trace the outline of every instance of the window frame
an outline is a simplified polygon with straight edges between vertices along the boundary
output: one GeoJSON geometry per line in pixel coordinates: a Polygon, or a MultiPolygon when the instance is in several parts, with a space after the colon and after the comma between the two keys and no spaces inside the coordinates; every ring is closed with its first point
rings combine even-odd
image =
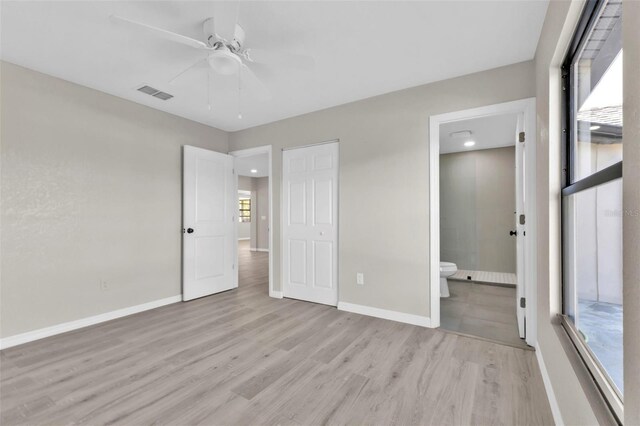
{"type": "Polygon", "coordinates": [[[608,406],[618,421],[622,423],[624,409],[623,396],[616,389],[606,371],[592,351],[582,339],[579,331],[566,312],[565,298],[566,282],[566,264],[567,248],[565,242],[567,230],[567,209],[565,205],[565,199],[570,196],[612,181],[622,178],[622,160],[601,170],[575,181],[573,179],[573,173],[575,169],[575,148],[572,142],[576,129],[573,125],[575,121],[574,111],[575,109],[572,83],[573,79],[572,67],[575,61],[580,55],[582,48],[608,0],[587,0],[583,10],[561,67],[562,87],[563,92],[562,127],[564,138],[561,155],[562,174],[560,202],[561,208],[561,255],[562,289],[561,293],[562,325],[583,361],[608,406]]]}
{"type": "Polygon", "coordinates": [[[239,202],[238,208],[239,210],[239,223],[250,223],[252,220],[251,204],[251,199],[249,198],[242,198],[238,200],[239,202]],[[243,208],[243,204],[247,204],[249,208],[243,208]],[[248,215],[243,215],[243,212],[248,212],[248,215]],[[248,220],[243,220],[244,218],[248,218],[248,220]]]}

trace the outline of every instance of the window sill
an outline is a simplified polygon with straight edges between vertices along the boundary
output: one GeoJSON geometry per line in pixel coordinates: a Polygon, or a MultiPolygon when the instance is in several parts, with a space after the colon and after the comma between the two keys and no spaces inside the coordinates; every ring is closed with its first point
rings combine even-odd
{"type": "MultiPolygon", "coordinates": [[[[596,379],[590,370],[586,361],[579,349],[572,339],[571,334],[573,331],[570,324],[566,323],[565,317],[558,314],[552,322],[553,328],[558,336],[565,353],[580,383],[582,389],[600,425],[618,425],[622,424],[622,420],[618,420],[615,409],[609,403],[605,397],[596,379]]],[[[618,419],[623,419],[622,414],[618,419]]]]}

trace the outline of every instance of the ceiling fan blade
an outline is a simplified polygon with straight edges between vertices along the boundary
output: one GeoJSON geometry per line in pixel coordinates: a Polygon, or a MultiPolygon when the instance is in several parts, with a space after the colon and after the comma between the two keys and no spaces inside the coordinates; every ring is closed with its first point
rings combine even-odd
{"type": "Polygon", "coordinates": [[[208,47],[204,42],[185,36],[159,28],[146,24],[138,22],[116,15],[109,15],[112,22],[125,25],[131,28],[144,30],[148,32],[153,33],[165,39],[186,45],[199,49],[207,49],[208,47]]]}
{"type": "Polygon", "coordinates": [[[293,68],[308,71],[313,70],[315,66],[315,61],[311,56],[280,51],[257,49],[247,49],[248,56],[250,60],[256,63],[267,64],[284,68],[293,68]]]}
{"type": "Polygon", "coordinates": [[[244,65],[250,69],[260,81],[269,81],[275,79],[275,74],[270,66],[256,62],[244,61],[244,65]]]}
{"type": "Polygon", "coordinates": [[[218,36],[224,39],[229,43],[233,41],[236,29],[236,25],[238,22],[238,9],[239,5],[234,2],[230,3],[226,2],[218,2],[215,6],[214,20],[215,32],[218,36]]]}
{"type": "Polygon", "coordinates": [[[202,58],[188,67],[183,70],[170,79],[168,83],[173,84],[176,80],[189,71],[195,68],[207,67],[208,69],[207,58],[202,58]]]}
{"type": "Polygon", "coordinates": [[[271,94],[269,90],[265,85],[248,66],[243,63],[240,70],[241,91],[249,93],[252,96],[254,96],[261,100],[267,100],[271,98],[271,94]]]}

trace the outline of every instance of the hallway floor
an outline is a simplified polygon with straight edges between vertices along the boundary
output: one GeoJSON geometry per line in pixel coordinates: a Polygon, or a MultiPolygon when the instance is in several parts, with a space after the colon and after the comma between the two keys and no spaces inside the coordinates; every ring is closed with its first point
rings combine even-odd
{"type": "Polygon", "coordinates": [[[462,281],[448,280],[451,297],[441,299],[441,328],[467,335],[475,336],[520,348],[530,348],[523,339],[519,338],[516,313],[516,288],[481,284],[471,281],[462,281]]]}

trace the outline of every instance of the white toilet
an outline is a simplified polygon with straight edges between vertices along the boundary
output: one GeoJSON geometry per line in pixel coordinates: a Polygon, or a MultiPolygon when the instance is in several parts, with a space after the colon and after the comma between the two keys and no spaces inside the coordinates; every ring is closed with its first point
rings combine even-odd
{"type": "Polygon", "coordinates": [[[440,262],[440,297],[450,297],[449,287],[448,286],[447,277],[454,275],[457,271],[457,266],[455,263],[445,262],[440,262]]]}

